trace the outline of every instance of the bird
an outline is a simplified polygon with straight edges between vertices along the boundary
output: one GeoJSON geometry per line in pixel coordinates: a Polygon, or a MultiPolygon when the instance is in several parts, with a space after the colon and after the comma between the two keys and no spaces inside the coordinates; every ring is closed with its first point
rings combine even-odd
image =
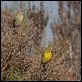
{"type": "Polygon", "coordinates": [[[49,62],[52,58],[52,52],[50,48],[46,48],[43,55],[42,56],[42,63],[45,64],[49,62]]]}
{"type": "Polygon", "coordinates": [[[22,25],[24,18],[24,12],[20,11],[16,14],[16,15],[13,21],[14,28],[15,26],[19,26],[22,25]]]}

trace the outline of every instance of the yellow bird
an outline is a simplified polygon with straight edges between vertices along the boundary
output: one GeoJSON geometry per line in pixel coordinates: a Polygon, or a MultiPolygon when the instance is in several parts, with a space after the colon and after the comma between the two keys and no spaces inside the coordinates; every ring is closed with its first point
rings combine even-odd
{"type": "Polygon", "coordinates": [[[51,49],[47,48],[44,53],[42,57],[42,63],[44,64],[49,62],[52,58],[52,54],[51,49]]]}
{"type": "Polygon", "coordinates": [[[24,12],[19,11],[16,15],[14,21],[16,26],[22,25],[24,17],[24,14],[23,16],[24,12]]]}

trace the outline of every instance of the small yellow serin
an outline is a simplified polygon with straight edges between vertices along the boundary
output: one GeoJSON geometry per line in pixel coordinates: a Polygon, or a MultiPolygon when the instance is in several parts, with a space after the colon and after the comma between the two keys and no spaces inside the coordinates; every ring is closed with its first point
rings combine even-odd
{"type": "Polygon", "coordinates": [[[17,25],[21,25],[23,21],[24,17],[23,12],[18,12],[15,18],[15,22],[17,25]]]}
{"type": "Polygon", "coordinates": [[[42,63],[44,64],[49,62],[52,58],[52,54],[51,49],[47,48],[44,53],[42,57],[42,63]]]}

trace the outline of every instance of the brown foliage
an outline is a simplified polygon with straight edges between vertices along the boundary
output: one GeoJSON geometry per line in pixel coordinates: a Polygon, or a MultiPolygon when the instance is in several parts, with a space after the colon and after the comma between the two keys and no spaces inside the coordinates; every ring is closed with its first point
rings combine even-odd
{"type": "MultiPolygon", "coordinates": [[[[10,11],[4,10],[6,11],[1,12],[1,49],[1,80],[4,81],[43,81],[76,81],[81,79],[81,74],[80,76],[81,69],[80,64],[81,64],[80,60],[81,56],[80,49],[80,28],[81,30],[80,23],[80,18],[79,18],[77,23],[76,20],[71,21],[71,17],[72,19],[71,15],[67,16],[67,13],[64,18],[63,13],[64,15],[63,6],[63,2],[59,2],[59,4],[61,8],[59,8],[59,12],[60,10],[62,11],[58,13],[62,22],[56,23],[52,25],[53,31],[54,32],[55,30],[56,34],[56,39],[53,44],[52,49],[53,56],[52,61],[48,62],[44,67],[41,63],[41,59],[43,52],[43,48],[40,47],[40,43],[42,38],[42,34],[44,29],[46,25],[48,20],[48,16],[47,15],[45,16],[43,9],[39,10],[37,13],[33,10],[29,10],[29,18],[27,22],[28,28],[27,32],[22,26],[14,28],[13,27],[12,23],[13,19],[13,15],[10,11]],[[71,59],[69,55],[69,41],[72,45],[73,51],[74,54],[72,60],[71,59]],[[66,21],[70,21],[71,22],[64,22],[66,21]],[[70,16],[70,20],[69,18],[66,18],[70,16]],[[42,14],[41,12],[42,10],[42,14]],[[64,21],[62,20],[66,20],[64,21]]],[[[69,2],[72,4],[76,4],[76,2],[73,3],[69,2]]],[[[75,7],[73,8],[79,8],[77,7],[79,6],[75,7]]]]}

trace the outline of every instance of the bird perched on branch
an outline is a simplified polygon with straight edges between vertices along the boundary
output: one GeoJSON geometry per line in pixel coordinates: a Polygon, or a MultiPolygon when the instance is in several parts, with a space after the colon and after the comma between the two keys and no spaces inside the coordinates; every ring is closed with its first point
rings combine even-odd
{"type": "Polygon", "coordinates": [[[51,49],[47,48],[44,53],[42,57],[42,63],[45,64],[49,62],[52,58],[52,54],[51,49]]]}
{"type": "Polygon", "coordinates": [[[24,12],[20,11],[16,14],[16,15],[13,22],[14,27],[17,26],[18,26],[22,25],[24,18],[24,12]]]}
{"type": "Polygon", "coordinates": [[[43,55],[42,54],[41,66],[43,72],[44,72],[48,69],[47,68],[46,66],[49,61],[51,61],[52,57],[52,53],[50,48],[48,48],[50,47],[46,48],[43,55]]]}

